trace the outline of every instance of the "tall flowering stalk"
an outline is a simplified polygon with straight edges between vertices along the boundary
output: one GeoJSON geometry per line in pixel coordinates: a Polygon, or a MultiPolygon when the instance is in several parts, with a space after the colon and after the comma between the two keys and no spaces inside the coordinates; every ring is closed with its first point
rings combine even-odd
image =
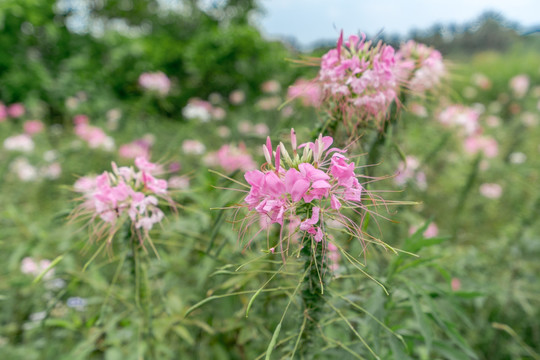
{"type": "MultiPolygon", "coordinates": [[[[135,307],[143,319],[141,332],[149,339],[148,343],[152,345],[152,310],[146,258],[142,256],[146,250],[145,245],[149,244],[157,254],[156,250],[149,236],[149,231],[164,219],[164,214],[159,205],[159,198],[173,205],[167,189],[167,181],[155,177],[160,168],[157,164],[151,163],[144,157],[139,157],[135,159],[135,167],[119,167],[112,162],[112,172],[106,171],[96,177],[82,177],[75,183],[75,191],[82,193],[81,204],[73,215],[79,218],[87,219],[91,238],[103,243],[92,259],[107,245],[112,245],[113,240],[118,241],[124,255],[118,267],[123,267],[124,260],[131,265],[131,273],[133,277],[134,297],[135,307]]],[[[153,352],[151,345],[148,351],[153,352]]]]}
{"type": "Polygon", "coordinates": [[[245,237],[250,229],[255,228],[255,234],[246,244],[251,244],[256,235],[268,229],[270,224],[278,224],[280,228],[278,240],[267,244],[270,253],[280,252],[284,262],[290,253],[296,253],[303,259],[305,272],[301,294],[304,307],[304,324],[302,334],[299,338],[300,352],[306,353],[315,336],[325,302],[324,288],[335,265],[337,249],[343,249],[328,233],[340,226],[342,232],[361,241],[364,250],[367,242],[375,241],[385,246],[387,245],[363,232],[365,215],[374,212],[371,207],[386,203],[383,199],[365,190],[365,183],[375,180],[356,173],[357,167],[346,155],[347,149],[332,147],[333,137],[320,135],[314,142],[309,142],[298,145],[294,128],[291,133],[292,154],[288,152],[284,144],[280,143],[274,150],[270,137],[262,149],[267,161],[261,166],[261,170],[253,170],[245,173],[245,178],[250,187],[241,207],[247,207],[248,214],[241,222],[240,231],[241,237],[245,237]],[[293,243],[298,247],[296,251],[293,247],[293,243]]]}

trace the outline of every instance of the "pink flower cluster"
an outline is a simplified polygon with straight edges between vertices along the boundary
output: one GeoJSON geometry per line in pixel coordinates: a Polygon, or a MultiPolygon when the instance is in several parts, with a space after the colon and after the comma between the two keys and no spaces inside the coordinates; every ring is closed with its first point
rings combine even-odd
{"type": "Polygon", "coordinates": [[[6,121],[8,117],[14,118],[18,118],[24,115],[26,111],[24,105],[20,103],[15,103],[11,105],[7,106],[0,102],[0,122],[2,122],[6,121]]]}
{"type": "Polygon", "coordinates": [[[120,146],[118,150],[119,156],[125,158],[130,158],[134,159],[138,157],[142,157],[147,159],[150,158],[150,150],[154,142],[154,137],[150,134],[143,137],[144,138],[137,139],[130,143],[120,146]]]}
{"type": "Polygon", "coordinates": [[[320,107],[322,100],[322,93],[321,88],[319,83],[300,78],[295,81],[295,83],[289,87],[287,96],[290,100],[294,99],[299,98],[304,106],[309,107],[320,107]]]}
{"type": "Polygon", "coordinates": [[[248,152],[244,144],[240,142],[239,146],[224,144],[217,152],[211,153],[205,158],[206,165],[213,166],[218,165],[222,167],[226,172],[230,173],[238,170],[247,171],[255,169],[256,165],[251,156],[248,152]]]}
{"type": "Polygon", "coordinates": [[[524,74],[520,74],[510,79],[509,84],[510,87],[514,95],[518,98],[523,98],[527,92],[529,88],[530,82],[530,80],[528,76],[524,74]]]}
{"type": "Polygon", "coordinates": [[[466,138],[464,141],[464,148],[466,152],[473,155],[481,152],[488,158],[492,158],[498,155],[498,144],[496,140],[491,137],[476,134],[466,138]]]}
{"type": "Polygon", "coordinates": [[[90,125],[89,122],[88,117],[84,115],[76,115],[74,119],[74,132],[78,137],[87,142],[90,148],[101,148],[105,150],[110,151],[114,149],[114,139],[110,137],[100,128],[90,125]]]}
{"type": "Polygon", "coordinates": [[[274,151],[269,137],[263,148],[266,160],[263,170],[253,170],[245,173],[245,179],[251,187],[245,201],[253,217],[250,222],[257,222],[259,217],[268,224],[278,223],[282,228],[289,228],[290,236],[299,231],[319,242],[325,238],[325,219],[336,219],[343,224],[349,224],[352,232],[360,235],[360,230],[354,222],[340,213],[342,206],[349,208],[362,207],[362,197],[364,190],[355,173],[355,164],[343,155],[345,150],[330,147],[333,142],[332,137],[319,136],[317,140],[297,146],[295,131],[291,129],[291,138],[293,153],[291,157],[282,142],[274,151]],[[302,156],[297,152],[303,148],[302,156]],[[290,226],[284,226],[287,220],[290,226]]]}
{"type": "Polygon", "coordinates": [[[396,55],[399,66],[398,76],[402,82],[408,84],[409,89],[415,94],[420,95],[439,86],[442,78],[446,75],[446,68],[444,64],[442,56],[439,51],[420,43],[410,40],[402,45],[396,55]]]}
{"type": "Polygon", "coordinates": [[[44,123],[39,120],[30,120],[28,121],[27,121],[23,124],[24,132],[29,135],[31,136],[38,133],[42,132],[44,129],[44,123]]]}
{"type": "Polygon", "coordinates": [[[438,118],[441,123],[446,126],[456,127],[462,129],[466,135],[471,135],[477,133],[480,128],[478,121],[479,115],[478,111],[472,108],[461,105],[450,105],[440,113],[438,118]]]}
{"type": "Polygon", "coordinates": [[[398,84],[395,52],[393,48],[380,42],[374,47],[370,41],[365,42],[365,34],[361,39],[355,35],[351,35],[343,45],[343,35],[342,33],[336,48],[331,50],[322,57],[318,79],[323,85],[324,101],[329,100],[336,104],[338,108],[352,112],[347,116],[358,115],[363,119],[369,114],[377,119],[384,118],[392,102],[397,99],[398,84]]]}
{"type": "Polygon", "coordinates": [[[155,92],[163,96],[168,94],[170,90],[171,84],[170,80],[167,75],[160,71],[156,72],[152,72],[144,73],[139,76],[138,82],[141,87],[146,90],[150,91],[155,92]]]}
{"type": "Polygon", "coordinates": [[[203,122],[207,122],[213,119],[218,120],[223,120],[227,114],[223,108],[213,106],[210,102],[197,98],[191,98],[186,106],[182,110],[182,115],[187,119],[197,119],[203,122]]]}
{"type": "Polygon", "coordinates": [[[395,175],[394,180],[397,185],[402,186],[408,182],[412,180],[414,181],[420,190],[427,190],[427,185],[426,176],[424,172],[420,170],[420,161],[416,157],[412,156],[407,156],[406,161],[398,163],[398,169],[395,175]]]}
{"type": "MultiPolygon", "coordinates": [[[[51,265],[51,261],[46,259],[40,260],[39,262],[30,257],[26,257],[21,261],[21,265],[20,269],[22,273],[37,276],[41,274],[44,271],[51,265]]],[[[54,275],[54,269],[50,269],[44,276],[45,279],[51,279],[54,275]]]]}
{"type": "Polygon", "coordinates": [[[114,163],[112,163],[113,172],[105,171],[94,179],[86,177],[79,179],[75,184],[75,191],[82,192],[85,201],[80,207],[90,214],[92,220],[99,218],[110,227],[115,228],[123,220],[129,219],[135,229],[143,229],[146,233],[157,223],[162,221],[164,214],[158,206],[158,197],[170,201],[167,191],[167,181],[155,178],[152,174],[159,167],[142,157],[138,157],[135,162],[138,172],[131,167],[119,167],[114,163]]]}

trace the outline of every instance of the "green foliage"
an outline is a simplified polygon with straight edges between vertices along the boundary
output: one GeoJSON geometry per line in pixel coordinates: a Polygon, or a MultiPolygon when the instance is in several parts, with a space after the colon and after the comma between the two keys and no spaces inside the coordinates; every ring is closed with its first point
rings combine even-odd
{"type": "MultiPolygon", "coordinates": [[[[7,359],[137,359],[144,358],[253,359],[300,358],[331,359],[538,359],[540,353],[539,256],[540,170],[538,151],[539,54],[535,48],[513,42],[516,33],[486,20],[479,33],[456,35],[467,52],[479,41],[492,45],[492,34],[504,34],[500,40],[505,53],[490,51],[471,56],[466,64],[454,63],[448,98],[406,99],[398,120],[388,127],[387,137],[359,138],[357,148],[369,150],[375,144],[379,153],[369,153],[379,165],[368,169],[373,176],[393,175],[400,162],[413,154],[426,177],[427,188],[412,180],[401,186],[389,179],[369,184],[369,190],[391,201],[415,200],[415,205],[377,209],[386,217],[352,215],[372,237],[358,242],[337,226],[331,231],[339,247],[339,270],[321,275],[316,265],[323,263],[322,245],[301,248],[299,241],[291,240],[291,255],[286,260],[268,251],[279,235],[277,230],[237,237],[243,214],[221,210],[242,202],[243,193],[223,189],[241,189],[242,172],[221,175],[208,169],[203,155],[183,153],[182,142],[190,138],[202,141],[211,153],[225,143],[242,143],[261,164],[260,146],[266,137],[265,129],[254,131],[256,125],[266,125],[273,140],[282,140],[293,125],[300,138],[308,138],[321,122],[314,111],[293,102],[266,111],[259,101],[274,98],[283,105],[287,86],[299,75],[313,75],[316,69],[295,67],[285,59],[299,57],[283,44],[266,40],[248,21],[249,11],[257,11],[257,4],[250,0],[224,1],[212,8],[200,9],[196,1],[184,1],[184,11],[165,11],[153,1],[90,1],[90,22],[102,21],[103,29],[78,33],[66,25],[75,13],[55,6],[55,1],[7,0],[0,2],[0,45],[6,54],[0,57],[0,101],[7,105],[21,101],[28,110],[25,116],[0,122],[0,143],[10,136],[22,133],[25,120],[42,119],[47,130],[32,137],[36,149],[27,153],[0,149],[0,262],[0,354],[7,359]],[[89,227],[68,217],[79,202],[71,188],[77,177],[109,170],[111,160],[129,167],[133,162],[113,152],[90,147],[74,134],[72,120],[75,114],[85,114],[120,146],[152,133],[152,161],[181,162],[181,170],[163,176],[186,175],[190,188],[172,192],[179,209],[166,209],[166,221],[150,233],[159,255],[136,246],[125,228],[110,244],[89,241],[89,227]],[[484,108],[479,120],[486,135],[498,140],[499,154],[493,158],[465,153],[460,135],[435,121],[445,105],[456,102],[484,108]],[[214,92],[213,104],[227,111],[222,122],[205,123],[184,118],[181,111],[190,97],[208,98],[214,92]],[[172,79],[172,92],[162,97],[143,91],[136,83],[141,72],[162,71],[172,79]],[[531,85],[523,98],[509,90],[510,78],[526,73],[531,85]],[[52,262],[34,274],[23,273],[21,266],[25,257],[52,262]],[[481,196],[479,188],[483,183],[498,183],[504,191],[498,200],[481,196]],[[15,169],[25,159],[40,176],[23,182],[15,169]],[[278,80],[282,89],[273,94],[262,93],[260,85],[270,79],[278,80]],[[233,105],[226,98],[235,89],[246,91],[247,102],[233,105]],[[62,173],[55,178],[42,175],[51,162],[61,163],[62,173]],[[414,100],[426,105],[427,118],[408,112],[414,100]],[[431,238],[424,234],[431,222],[438,225],[440,235],[431,238]],[[484,89],[473,80],[481,72],[492,84],[484,89]],[[111,108],[120,111],[116,122],[106,119],[111,108]],[[379,246],[378,236],[395,249],[379,246]],[[499,125],[489,126],[489,117],[497,117],[499,125]],[[410,225],[419,229],[408,234],[410,225]]],[[[457,60],[464,55],[454,48],[446,47],[457,60]]],[[[361,166],[369,162],[369,155],[354,160],[361,166]]]]}

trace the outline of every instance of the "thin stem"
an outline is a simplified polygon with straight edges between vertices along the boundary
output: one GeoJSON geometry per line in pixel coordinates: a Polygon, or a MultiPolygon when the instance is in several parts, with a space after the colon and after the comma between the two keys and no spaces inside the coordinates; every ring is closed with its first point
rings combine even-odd
{"type": "Polygon", "coordinates": [[[306,275],[303,282],[302,299],[304,306],[304,311],[303,315],[305,323],[298,349],[301,357],[307,357],[310,348],[314,345],[318,326],[323,313],[323,309],[325,305],[324,292],[324,287],[327,281],[328,270],[327,263],[324,258],[324,241],[316,242],[312,237],[308,237],[301,251],[301,256],[304,262],[304,267],[306,275]]]}

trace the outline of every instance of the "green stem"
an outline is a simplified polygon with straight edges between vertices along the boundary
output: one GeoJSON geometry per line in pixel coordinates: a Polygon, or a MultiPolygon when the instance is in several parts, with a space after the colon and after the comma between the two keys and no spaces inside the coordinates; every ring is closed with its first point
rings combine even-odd
{"type": "Polygon", "coordinates": [[[134,298],[136,307],[142,319],[142,330],[141,332],[147,343],[149,353],[153,359],[155,354],[154,347],[154,339],[152,325],[152,309],[147,268],[147,264],[141,257],[142,246],[140,244],[137,236],[133,236],[130,223],[127,238],[131,246],[132,257],[131,258],[132,272],[134,279],[134,298]]]}
{"type": "Polygon", "coordinates": [[[453,235],[453,239],[457,238],[461,217],[467,199],[471,189],[475,182],[479,171],[479,168],[482,157],[482,153],[479,153],[472,163],[470,171],[466,182],[463,187],[461,191],[455,211],[454,218],[453,235]]]}
{"type": "Polygon", "coordinates": [[[325,302],[324,286],[326,285],[329,271],[324,256],[324,241],[318,242],[314,241],[310,236],[306,240],[301,252],[301,256],[304,262],[304,267],[306,275],[303,282],[303,287],[301,295],[304,307],[303,320],[304,326],[299,347],[299,353],[303,356],[307,355],[310,349],[316,342],[315,340],[323,309],[325,302]]]}

